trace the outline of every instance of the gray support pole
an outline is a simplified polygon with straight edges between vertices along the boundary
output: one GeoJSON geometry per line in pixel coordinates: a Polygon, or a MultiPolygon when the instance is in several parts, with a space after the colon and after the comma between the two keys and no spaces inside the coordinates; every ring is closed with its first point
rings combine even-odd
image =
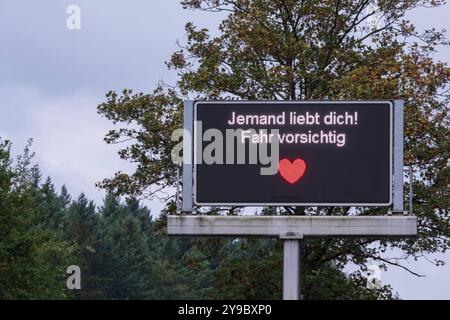
{"type": "Polygon", "coordinates": [[[300,241],[299,239],[299,300],[303,300],[303,290],[302,285],[304,286],[305,275],[304,272],[303,267],[304,269],[304,260],[305,262],[304,255],[305,242],[302,238],[300,241]]]}
{"type": "Polygon", "coordinates": [[[413,181],[414,183],[413,174],[413,168],[411,164],[409,167],[410,182],[409,191],[409,214],[412,215],[413,213],[413,181]]]}
{"type": "Polygon", "coordinates": [[[393,209],[394,212],[403,212],[403,159],[403,138],[404,114],[403,116],[404,108],[404,104],[403,100],[394,100],[394,139],[393,143],[394,151],[393,165],[394,177],[393,209]]]}
{"type": "Polygon", "coordinates": [[[300,240],[296,239],[283,240],[284,255],[283,260],[283,300],[298,300],[299,298],[300,273],[299,262],[300,262],[299,247],[300,240]]]}
{"type": "Polygon", "coordinates": [[[184,108],[183,112],[184,118],[184,132],[186,133],[183,138],[183,178],[182,201],[182,206],[181,210],[184,212],[192,212],[192,200],[193,194],[192,189],[193,185],[193,155],[192,151],[193,133],[193,106],[194,102],[192,100],[184,101],[184,108]]]}
{"type": "Polygon", "coordinates": [[[179,203],[180,197],[180,169],[178,165],[176,168],[176,181],[177,179],[176,188],[176,213],[179,214],[180,212],[180,201],[179,203]]]}

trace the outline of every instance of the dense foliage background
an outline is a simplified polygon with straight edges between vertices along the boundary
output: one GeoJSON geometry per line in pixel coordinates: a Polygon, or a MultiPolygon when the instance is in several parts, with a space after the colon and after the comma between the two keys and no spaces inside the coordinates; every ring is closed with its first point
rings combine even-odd
{"type": "MultiPolygon", "coordinates": [[[[66,188],[56,191],[50,178],[42,179],[38,166],[33,164],[33,154],[28,145],[23,153],[15,161],[11,156],[11,142],[0,139],[0,299],[210,299],[280,299],[282,283],[281,243],[277,240],[263,239],[169,239],[165,230],[165,212],[155,220],[149,210],[132,197],[122,202],[119,197],[112,194],[107,195],[101,207],[97,207],[83,193],[73,200],[66,188]],[[67,267],[74,264],[81,267],[81,290],[70,290],[66,288],[67,267]]],[[[310,298],[367,298],[390,297],[388,286],[380,290],[365,290],[365,280],[357,275],[347,278],[340,270],[330,263],[318,273],[308,276],[307,282],[312,288],[310,298]]]]}
{"type": "MultiPolygon", "coordinates": [[[[0,151],[0,298],[106,298],[129,299],[223,298],[258,299],[281,298],[281,243],[275,240],[259,239],[168,239],[165,230],[165,215],[175,213],[176,164],[172,163],[171,152],[177,141],[171,141],[172,132],[182,126],[182,101],[186,99],[262,99],[284,100],[333,99],[401,99],[405,101],[405,165],[412,166],[414,177],[414,207],[418,220],[418,237],[414,239],[306,239],[302,246],[302,292],[305,299],[324,298],[333,299],[392,298],[391,288],[385,286],[379,290],[366,290],[363,274],[369,264],[376,262],[384,268],[396,266],[415,273],[401,263],[407,259],[415,259],[431,253],[446,252],[450,245],[449,210],[450,119],[448,114],[450,70],[447,64],[433,59],[433,54],[438,48],[449,44],[443,31],[431,29],[420,32],[406,18],[408,12],[418,7],[438,7],[444,1],[436,0],[183,0],[182,5],[187,9],[229,13],[219,26],[219,35],[213,37],[207,29],[186,23],[186,40],[166,63],[179,77],[173,86],[162,83],[150,93],[135,93],[130,89],[107,93],[105,102],[98,106],[98,113],[115,124],[105,137],[105,143],[123,145],[118,156],[136,165],[132,173],[119,172],[97,184],[108,192],[103,205],[97,207],[83,195],[73,199],[65,188],[57,192],[49,179],[42,180],[39,168],[33,165],[29,146],[16,162],[11,159],[10,142],[1,140],[0,151]],[[65,268],[72,263],[82,268],[82,291],[68,291],[65,286],[65,268]],[[140,198],[152,199],[165,191],[166,208],[152,217],[149,210],[138,203],[140,198]],[[359,268],[353,275],[346,275],[342,271],[349,262],[359,268]],[[398,249],[403,256],[388,258],[384,255],[388,248],[398,249]]],[[[378,215],[387,213],[384,208],[310,207],[283,207],[276,214],[297,215],[378,215]]],[[[199,214],[241,214],[242,208],[197,208],[199,214]]],[[[260,214],[273,214],[269,209],[260,214]]]]}

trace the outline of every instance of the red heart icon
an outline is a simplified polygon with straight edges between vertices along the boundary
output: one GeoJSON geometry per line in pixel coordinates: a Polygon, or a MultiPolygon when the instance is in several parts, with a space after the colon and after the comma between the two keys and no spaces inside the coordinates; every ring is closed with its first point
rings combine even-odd
{"type": "Polygon", "coordinates": [[[299,158],[292,163],[287,159],[283,159],[279,161],[279,171],[281,176],[287,181],[291,184],[293,184],[299,180],[304,174],[306,170],[306,165],[305,161],[299,158]]]}

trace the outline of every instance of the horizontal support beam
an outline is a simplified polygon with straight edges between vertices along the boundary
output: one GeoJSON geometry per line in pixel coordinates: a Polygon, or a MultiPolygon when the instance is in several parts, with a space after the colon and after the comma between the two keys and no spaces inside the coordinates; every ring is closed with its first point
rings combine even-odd
{"type": "Polygon", "coordinates": [[[167,222],[168,235],[175,236],[248,236],[279,237],[286,234],[299,234],[305,237],[355,236],[400,237],[417,236],[417,220],[415,216],[211,216],[169,215],[167,222]]]}

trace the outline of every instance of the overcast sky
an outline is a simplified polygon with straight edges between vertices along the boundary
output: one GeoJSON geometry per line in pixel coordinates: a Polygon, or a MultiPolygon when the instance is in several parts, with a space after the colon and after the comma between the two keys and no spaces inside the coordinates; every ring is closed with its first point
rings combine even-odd
{"type": "MultiPolygon", "coordinates": [[[[161,80],[171,84],[175,82],[175,74],[167,70],[164,63],[177,48],[176,41],[185,41],[184,26],[188,20],[214,31],[224,14],[212,14],[183,10],[177,0],[75,0],[71,1],[55,0],[28,1],[22,0],[0,0],[0,136],[14,141],[14,152],[20,152],[28,138],[34,138],[33,148],[37,153],[37,159],[44,174],[52,177],[57,187],[66,184],[73,195],[84,192],[99,204],[105,194],[94,187],[95,182],[110,176],[117,170],[130,170],[130,166],[125,162],[119,160],[116,154],[117,148],[106,145],[101,139],[112,124],[96,115],[96,106],[104,100],[105,92],[127,88],[148,92],[161,80]],[[66,26],[67,15],[66,10],[73,3],[81,8],[81,30],[68,30],[66,26]]],[[[391,284],[402,298],[433,298],[450,299],[450,266],[437,268],[424,260],[410,262],[408,266],[427,277],[417,278],[397,268],[382,274],[382,282],[391,284]]],[[[450,4],[435,10],[420,9],[409,16],[420,29],[433,27],[449,29],[450,4]]],[[[444,48],[435,55],[438,60],[450,61],[450,49],[444,48]]],[[[157,215],[162,203],[152,202],[149,207],[157,215]]],[[[450,253],[443,256],[433,256],[429,258],[443,258],[450,263],[450,253]]]]}

